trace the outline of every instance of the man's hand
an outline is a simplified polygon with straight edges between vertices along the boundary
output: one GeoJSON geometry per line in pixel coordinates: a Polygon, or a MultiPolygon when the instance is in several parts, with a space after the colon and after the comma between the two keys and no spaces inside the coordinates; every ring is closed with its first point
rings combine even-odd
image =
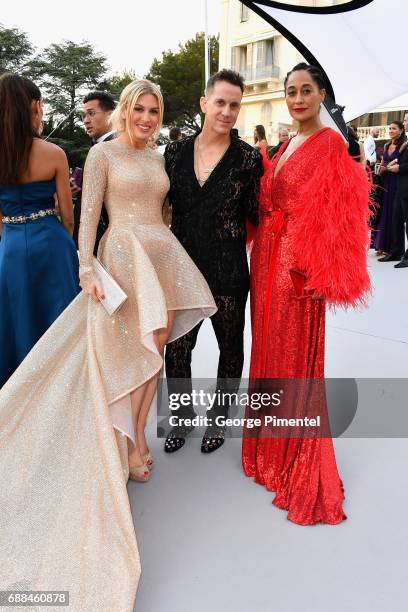
{"type": "Polygon", "coordinates": [[[70,185],[72,198],[75,198],[81,191],[81,187],[78,186],[72,178],[70,181],[70,185]]]}

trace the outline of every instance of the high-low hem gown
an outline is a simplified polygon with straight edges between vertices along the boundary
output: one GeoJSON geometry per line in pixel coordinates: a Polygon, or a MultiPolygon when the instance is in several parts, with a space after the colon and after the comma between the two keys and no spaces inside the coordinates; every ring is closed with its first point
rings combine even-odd
{"type": "Polygon", "coordinates": [[[163,365],[153,340],[153,331],[167,326],[167,310],[175,310],[175,320],[170,340],[182,335],[216,310],[211,293],[203,277],[162,219],[162,207],[169,185],[162,156],[151,149],[137,151],[115,140],[94,146],[89,153],[85,169],[80,237],[80,253],[83,270],[91,266],[94,240],[102,202],[106,204],[110,220],[109,227],[100,244],[98,257],[129,298],[114,315],[108,316],[103,306],[82,292],[47,331],[0,392],[0,461],[3,477],[0,495],[0,539],[1,561],[0,589],[12,589],[16,585],[25,590],[69,590],[71,612],[132,612],[140,573],[139,556],[126,487],[128,471],[126,437],[134,438],[130,408],[130,393],[152,377],[163,365]]]}

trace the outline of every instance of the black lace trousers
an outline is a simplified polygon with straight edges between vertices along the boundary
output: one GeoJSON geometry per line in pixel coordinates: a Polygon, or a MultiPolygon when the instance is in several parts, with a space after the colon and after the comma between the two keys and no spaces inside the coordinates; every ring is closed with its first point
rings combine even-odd
{"type": "MultiPolygon", "coordinates": [[[[244,360],[244,338],[245,310],[247,294],[243,296],[213,296],[218,309],[210,319],[215,333],[220,352],[218,365],[216,390],[232,393],[236,392],[241,378],[244,360]]],[[[191,371],[192,352],[196,344],[201,322],[196,327],[182,337],[166,346],[165,363],[168,389],[168,393],[192,393],[191,371]]],[[[212,409],[207,411],[207,417],[214,420],[216,416],[227,416],[228,404],[222,402],[222,406],[216,403],[212,409]]],[[[178,408],[176,415],[182,418],[190,418],[195,415],[192,405],[178,408]]]]}

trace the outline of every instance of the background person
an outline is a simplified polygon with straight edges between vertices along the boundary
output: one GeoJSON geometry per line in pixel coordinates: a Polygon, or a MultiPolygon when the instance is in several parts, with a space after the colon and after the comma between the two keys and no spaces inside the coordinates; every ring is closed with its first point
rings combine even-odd
{"type": "Polygon", "coordinates": [[[265,171],[269,167],[270,163],[267,155],[267,151],[269,146],[266,137],[265,133],[265,129],[263,125],[256,125],[254,132],[254,139],[255,145],[254,143],[255,148],[258,148],[261,154],[263,162],[263,167],[265,171]]]}
{"type": "Polygon", "coordinates": [[[72,236],[73,226],[73,215],[67,158],[62,149],[41,139],[43,108],[40,90],[32,81],[16,75],[5,73],[0,78],[0,326],[0,387],[5,383],[39,339],[79,292],[78,260],[72,236]],[[54,195],[58,197],[60,222],[56,215],[54,195]]]}
{"type": "MultiPolygon", "coordinates": [[[[97,91],[93,91],[86,95],[83,102],[82,116],[85,130],[91,139],[91,146],[102,142],[109,141],[116,137],[110,122],[111,115],[115,107],[115,102],[113,97],[109,92],[97,91]]],[[[81,185],[74,183],[72,186],[72,194],[75,198],[74,213],[74,229],[73,238],[78,247],[78,237],[81,213],[81,185]]],[[[108,226],[109,221],[107,211],[103,204],[101,211],[101,216],[98,225],[95,243],[94,254],[97,255],[99,243],[108,226]]]]}
{"type": "MultiPolygon", "coordinates": [[[[383,261],[396,261],[401,260],[393,267],[400,269],[408,267],[408,250],[405,245],[405,232],[408,240],[408,146],[407,148],[408,141],[407,140],[400,146],[398,158],[388,166],[388,171],[397,175],[397,185],[393,211],[391,252],[389,256],[385,257],[383,261]]],[[[408,130],[408,113],[405,113],[403,124],[406,133],[408,130]]]]}
{"type": "Polygon", "coordinates": [[[278,141],[277,145],[270,147],[268,147],[267,151],[267,155],[269,159],[273,159],[272,158],[279,150],[282,145],[289,140],[289,130],[286,128],[280,128],[279,130],[278,137],[278,141]]]}
{"type": "Polygon", "coordinates": [[[364,144],[364,150],[366,159],[371,168],[373,168],[377,162],[377,150],[376,139],[378,139],[380,131],[378,127],[371,128],[369,136],[365,139],[364,144]]]}
{"type": "Polygon", "coordinates": [[[359,142],[359,140],[356,126],[350,125],[347,128],[349,142],[348,149],[349,153],[354,160],[359,163],[364,167],[366,166],[366,161],[364,148],[363,144],[359,142]]]}
{"type": "Polygon", "coordinates": [[[176,126],[173,127],[169,129],[169,137],[170,143],[179,141],[184,137],[180,128],[176,126]]]}
{"type": "Polygon", "coordinates": [[[266,137],[265,129],[263,125],[257,125],[255,126],[254,135],[254,146],[260,149],[264,149],[266,151],[267,146],[268,148],[268,143],[266,137]]]}
{"type": "MultiPolygon", "coordinates": [[[[169,133],[169,139],[170,143],[179,141],[184,137],[180,128],[176,126],[174,126],[170,128],[169,133]]],[[[163,144],[158,147],[158,151],[162,154],[164,154],[167,144],[163,144]]]]}
{"type": "Polygon", "coordinates": [[[392,223],[395,197],[397,186],[397,173],[393,170],[394,164],[398,158],[401,146],[405,143],[406,139],[405,131],[403,123],[399,121],[395,121],[390,124],[389,129],[390,140],[385,144],[380,171],[383,178],[383,192],[381,214],[375,238],[374,245],[378,255],[383,256],[378,260],[382,262],[387,261],[386,257],[390,254],[392,238],[392,223]]]}

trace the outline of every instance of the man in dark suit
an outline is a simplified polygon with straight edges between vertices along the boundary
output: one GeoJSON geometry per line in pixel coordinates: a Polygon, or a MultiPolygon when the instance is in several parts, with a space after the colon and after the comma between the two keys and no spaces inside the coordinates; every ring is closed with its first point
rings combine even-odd
{"type": "Polygon", "coordinates": [[[280,148],[289,138],[289,130],[283,127],[279,129],[279,137],[278,144],[272,147],[268,147],[267,151],[269,159],[273,159],[271,158],[278,152],[280,148]]]}
{"type": "MultiPolygon", "coordinates": [[[[86,95],[83,101],[83,109],[82,114],[85,130],[92,140],[91,147],[95,144],[115,138],[115,133],[112,131],[110,123],[110,116],[115,107],[115,101],[110,93],[101,91],[93,91],[86,95]]],[[[81,210],[81,185],[73,185],[72,190],[73,196],[76,197],[74,212],[74,230],[73,237],[78,247],[78,238],[81,210]]],[[[98,225],[94,251],[95,256],[96,255],[100,239],[108,227],[109,221],[105,206],[102,206],[101,217],[98,225]]]]}
{"type": "MultiPolygon", "coordinates": [[[[408,249],[405,251],[405,233],[408,239],[408,143],[404,142],[400,149],[398,160],[396,160],[389,165],[389,171],[397,173],[397,187],[394,204],[392,223],[392,238],[391,253],[379,260],[383,262],[396,261],[400,261],[394,267],[399,269],[402,268],[408,268],[408,249]],[[404,231],[404,223],[405,225],[405,232],[404,231]]],[[[404,127],[406,132],[408,132],[408,112],[406,112],[404,118],[404,127]]]]}

